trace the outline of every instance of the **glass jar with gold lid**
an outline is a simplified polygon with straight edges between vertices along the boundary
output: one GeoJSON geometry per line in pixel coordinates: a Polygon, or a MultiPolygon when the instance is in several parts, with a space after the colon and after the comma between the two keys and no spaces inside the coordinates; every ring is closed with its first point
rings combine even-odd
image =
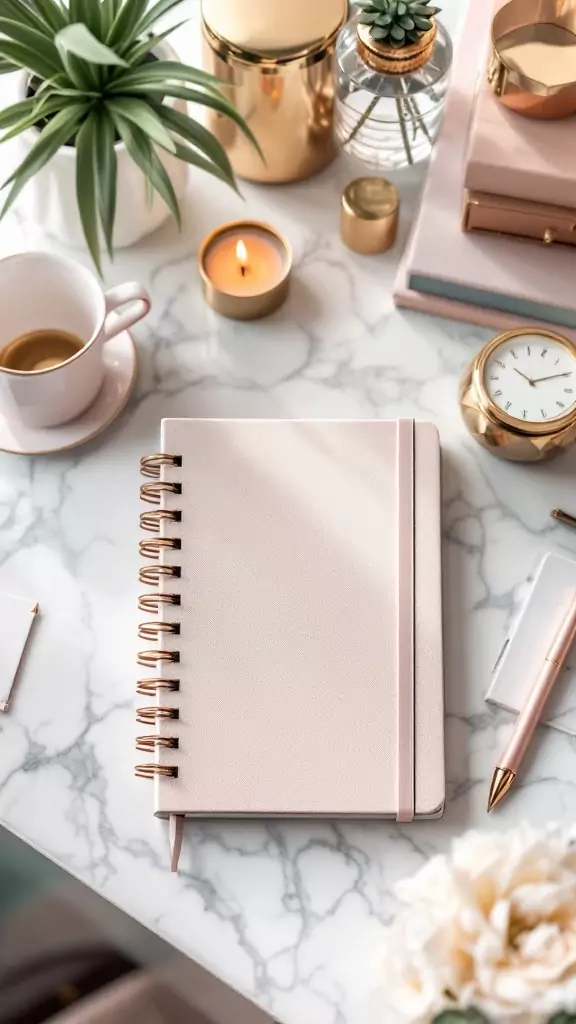
{"type": "Polygon", "coordinates": [[[336,47],[337,69],[337,92],[335,118],[336,138],[343,152],[372,170],[391,170],[418,163],[428,158],[441,122],[453,53],[451,39],[443,26],[435,17],[429,31],[413,43],[400,47],[383,44],[373,38],[370,25],[361,23],[359,11],[341,32],[336,47]]]}

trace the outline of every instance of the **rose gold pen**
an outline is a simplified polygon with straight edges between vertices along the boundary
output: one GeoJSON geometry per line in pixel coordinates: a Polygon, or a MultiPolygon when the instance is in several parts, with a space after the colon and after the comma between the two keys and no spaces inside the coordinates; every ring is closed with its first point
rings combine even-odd
{"type": "Polygon", "coordinates": [[[531,691],[525,706],[519,715],[509,744],[494,771],[488,799],[488,814],[496,807],[509,791],[515,780],[535,731],[541,719],[547,702],[557,680],[564,670],[569,653],[576,637],[576,590],[571,596],[569,606],[562,620],[538,677],[531,691]]]}

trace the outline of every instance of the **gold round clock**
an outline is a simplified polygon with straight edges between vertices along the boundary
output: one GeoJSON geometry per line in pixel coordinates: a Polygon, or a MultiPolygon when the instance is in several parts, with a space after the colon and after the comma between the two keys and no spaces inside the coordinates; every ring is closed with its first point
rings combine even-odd
{"type": "Polygon", "coordinates": [[[460,404],[465,424],[472,435],[481,445],[500,458],[521,462],[535,462],[550,458],[576,441],[576,346],[568,339],[553,332],[532,328],[523,328],[497,336],[481,349],[461,381],[460,404]]]}

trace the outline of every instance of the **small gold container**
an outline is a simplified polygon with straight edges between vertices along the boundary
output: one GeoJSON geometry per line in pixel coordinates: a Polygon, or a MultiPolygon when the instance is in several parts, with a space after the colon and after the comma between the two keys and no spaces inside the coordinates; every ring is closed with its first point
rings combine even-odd
{"type": "Polygon", "coordinates": [[[209,111],[207,126],[225,148],[236,175],[247,180],[264,183],[282,183],[306,179],[324,169],[336,155],[333,127],[335,84],[334,63],[335,43],[341,24],[328,36],[299,49],[269,53],[248,52],[222,37],[203,21],[204,68],[228,84],[225,91],[246,121],[257,139],[264,157],[264,161],[234,122],[215,111],[209,111]]]}
{"type": "Polygon", "coordinates": [[[531,118],[552,119],[567,117],[576,113],[576,0],[510,0],[494,17],[492,25],[492,56],[488,71],[488,81],[495,95],[501,103],[514,112],[531,118]]]}
{"type": "Polygon", "coordinates": [[[254,221],[237,221],[222,226],[214,231],[204,241],[199,252],[199,271],[202,281],[204,297],[212,309],[222,316],[239,321],[252,321],[268,316],[279,308],[288,296],[292,263],[292,250],[287,240],[270,225],[254,221]]]}
{"type": "Polygon", "coordinates": [[[376,254],[389,250],[395,243],[397,232],[399,209],[399,196],[396,187],[384,178],[365,177],[352,181],[344,190],[341,201],[341,235],[344,242],[352,251],[364,255],[376,254]]]}
{"type": "Polygon", "coordinates": [[[434,19],[431,29],[427,32],[415,43],[397,49],[391,46],[379,43],[372,38],[370,25],[358,24],[357,29],[357,46],[360,57],[369,67],[381,74],[391,74],[402,75],[411,73],[422,67],[430,58],[434,49],[437,33],[437,24],[434,19]]]}

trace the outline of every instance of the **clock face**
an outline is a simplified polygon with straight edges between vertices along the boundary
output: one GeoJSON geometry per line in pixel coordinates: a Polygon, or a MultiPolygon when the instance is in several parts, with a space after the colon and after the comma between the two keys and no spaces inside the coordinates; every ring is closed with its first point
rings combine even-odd
{"type": "Polygon", "coordinates": [[[498,409],[525,424],[534,423],[540,425],[560,418],[571,412],[576,412],[576,356],[556,340],[549,337],[526,333],[506,340],[492,352],[486,363],[484,371],[484,383],[487,394],[498,409]]]}

